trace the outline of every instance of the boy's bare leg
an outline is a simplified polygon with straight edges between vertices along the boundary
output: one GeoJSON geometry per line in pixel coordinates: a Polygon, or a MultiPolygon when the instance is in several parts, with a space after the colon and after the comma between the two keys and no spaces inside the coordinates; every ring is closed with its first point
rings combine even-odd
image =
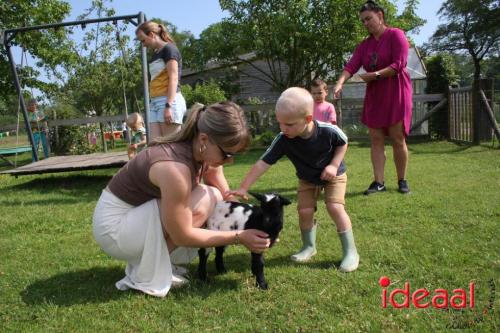
{"type": "Polygon", "coordinates": [[[343,232],[352,228],[351,221],[347,213],[343,204],[337,203],[327,203],[326,206],[328,212],[335,224],[338,232],[343,232]]]}
{"type": "Polygon", "coordinates": [[[302,207],[302,203],[306,202],[315,204],[315,190],[308,190],[304,191],[298,191],[298,197],[299,207],[298,207],[300,232],[302,240],[302,247],[299,252],[296,253],[290,257],[293,261],[300,262],[308,261],[310,259],[316,254],[316,224],[314,220],[314,207],[302,207]],[[311,202],[311,196],[314,198],[311,202]]]}

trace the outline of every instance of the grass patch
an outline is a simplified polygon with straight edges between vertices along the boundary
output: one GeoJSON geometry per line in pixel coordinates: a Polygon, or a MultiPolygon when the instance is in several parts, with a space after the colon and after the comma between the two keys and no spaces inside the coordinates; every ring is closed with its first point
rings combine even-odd
{"type": "MultiPolygon", "coordinates": [[[[498,298],[494,302],[494,309],[484,311],[491,297],[491,281],[499,286],[500,150],[481,146],[471,147],[439,142],[410,145],[409,183],[413,192],[406,196],[398,194],[391,152],[389,148],[386,175],[388,192],[367,197],[361,194],[372,180],[368,146],[364,144],[352,144],[346,156],[349,177],[346,207],[353,222],[357,244],[361,257],[360,267],[355,273],[343,274],[334,269],[341,259],[340,241],[323,205],[319,205],[318,255],[310,262],[302,265],[292,263],[288,257],[301,246],[296,209],[296,181],[294,168],[286,159],[277,163],[254,187],[255,191],[277,190],[295,203],[286,207],[285,226],[278,245],[266,253],[266,275],[271,289],[265,292],[255,289],[249,266],[250,257],[243,247],[231,247],[226,252],[227,275],[216,275],[212,257],[209,263],[209,284],[194,280],[185,288],[172,290],[166,298],[160,299],[133,292],[119,292],[113,284],[123,276],[124,263],[112,259],[102,252],[91,237],[91,217],[99,194],[116,170],[106,170],[19,177],[0,175],[0,332],[92,332],[96,331],[133,332],[171,331],[176,332],[407,332],[423,332],[450,331],[453,324],[470,327],[464,331],[495,332],[499,331],[498,298]],[[428,290],[466,288],[470,280],[476,281],[476,307],[472,310],[403,309],[381,308],[381,289],[377,280],[384,274],[394,283],[388,289],[401,288],[407,280],[413,290],[424,287],[428,290]]],[[[238,157],[237,163],[227,167],[226,173],[230,183],[234,188],[263,151],[255,150],[238,157]]],[[[197,262],[189,266],[194,272],[197,262]]]]}

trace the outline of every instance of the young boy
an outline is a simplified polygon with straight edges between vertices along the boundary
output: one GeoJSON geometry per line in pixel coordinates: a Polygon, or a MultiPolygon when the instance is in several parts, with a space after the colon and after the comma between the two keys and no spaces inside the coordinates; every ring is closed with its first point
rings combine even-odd
{"type": "Polygon", "coordinates": [[[253,166],[242,182],[238,190],[227,192],[247,199],[249,190],[253,183],[285,154],[294,165],[299,182],[298,189],[298,213],[303,245],[299,252],[291,256],[292,261],[301,262],[307,261],[316,254],[316,224],[314,220],[314,214],[318,197],[320,191],[324,190],[327,211],[336,224],[338,234],[340,238],[343,250],[343,257],[339,270],[343,272],[349,272],[357,269],[359,262],[359,258],[354,241],[351,222],[345,210],[344,201],[347,179],[343,158],[347,149],[347,137],[337,126],[313,120],[313,98],[307,90],[293,86],[283,92],[277,102],[275,116],[280,126],[281,132],[262,156],[253,166]]]}
{"type": "Polygon", "coordinates": [[[316,120],[337,125],[336,114],[335,109],[333,104],[326,102],[326,98],[328,94],[327,85],[323,80],[317,79],[311,82],[311,93],[313,97],[314,101],[314,106],[313,119],[316,120]]]}
{"type": "MultiPolygon", "coordinates": [[[[50,151],[49,143],[47,139],[48,133],[47,117],[42,110],[38,110],[38,104],[36,99],[31,99],[28,103],[27,108],[30,125],[32,130],[35,148],[37,151],[41,141],[44,157],[48,159],[50,151]]],[[[33,155],[31,160],[35,161],[35,156],[33,155]]]]}
{"type": "Polygon", "coordinates": [[[142,117],[139,113],[135,112],[128,117],[126,121],[127,125],[131,128],[131,142],[127,150],[128,155],[129,159],[133,158],[147,145],[146,130],[144,126],[144,121],[142,117]]]}

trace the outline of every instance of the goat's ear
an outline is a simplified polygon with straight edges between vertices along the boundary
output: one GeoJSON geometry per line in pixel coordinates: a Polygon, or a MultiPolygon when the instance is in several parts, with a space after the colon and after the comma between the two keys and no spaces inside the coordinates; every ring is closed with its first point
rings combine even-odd
{"type": "Polygon", "coordinates": [[[265,196],[264,195],[253,192],[247,192],[250,194],[254,197],[261,202],[265,202],[266,200],[265,196]]]}
{"type": "Polygon", "coordinates": [[[280,195],[279,194],[280,201],[282,205],[287,206],[285,205],[290,205],[291,203],[291,201],[285,197],[284,197],[280,195]]]}

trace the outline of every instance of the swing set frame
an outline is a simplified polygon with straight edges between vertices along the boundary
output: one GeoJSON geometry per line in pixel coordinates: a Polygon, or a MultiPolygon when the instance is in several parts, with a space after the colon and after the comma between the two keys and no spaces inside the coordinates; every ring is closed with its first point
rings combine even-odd
{"type": "MultiPolygon", "coordinates": [[[[139,12],[138,14],[91,19],[65,22],[8,29],[0,32],[0,41],[5,47],[9,61],[11,70],[13,77],[13,81],[17,91],[24,120],[24,123],[28,137],[30,143],[34,161],[38,161],[38,153],[34,143],[33,132],[31,128],[27,111],[27,106],[23,95],[16,64],[11,50],[12,44],[17,34],[30,31],[49,29],[55,29],[60,27],[75,26],[80,26],[84,27],[89,24],[104,22],[114,22],[122,21],[138,26],[147,20],[143,12],[139,12]]],[[[149,103],[149,84],[148,75],[147,52],[146,48],[141,45],[141,58],[142,68],[144,109],[145,115],[145,123],[148,124],[150,108],[149,103]]]]}

